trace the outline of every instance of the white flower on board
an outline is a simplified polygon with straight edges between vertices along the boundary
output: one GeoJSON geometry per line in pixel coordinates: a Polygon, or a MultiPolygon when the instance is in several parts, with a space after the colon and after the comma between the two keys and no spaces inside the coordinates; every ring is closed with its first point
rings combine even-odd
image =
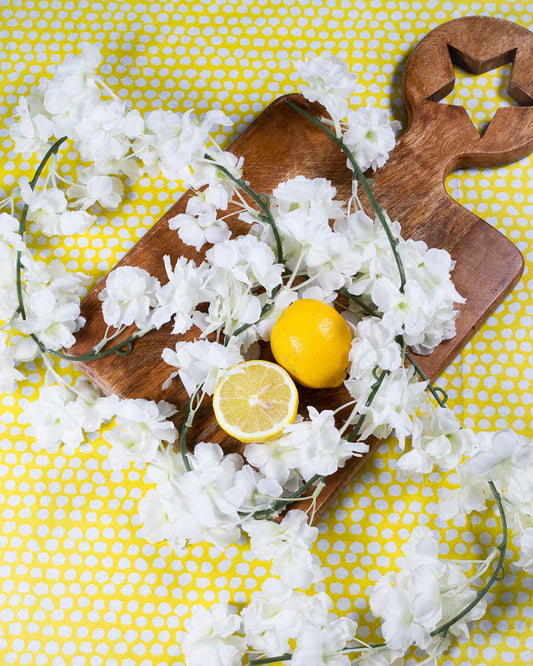
{"type": "Polygon", "coordinates": [[[225,371],[244,360],[237,345],[233,343],[225,345],[205,340],[196,340],[194,341],[181,341],[176,344],[175,350],[168,348],[164,349],[162,355],[163,359],[167,364],[178,368],[179,375],[187,392],[191,396],[201,384],[205,394],[212,395],[220,378],[225,371]]]}
{"type": "Polygon", "coordinates": [[[216,211],[208,211],[197,213],[181,213],[169,219],[168,223],[170,229],[177,230],[179,237],[184,243],[193,247],[198,251],[207,243],[213,244],[222,242],[230,238],[231,233],[226,223],[222,220],[217,218],[216,211]]]}
{"type": "MultiPolygon", "coordinates": [[[[395,146],[395,134],[401,127],[401,123],[397,121],[389,121],[387,110],[369,106],[366,110],[362,108],[347,111],[347,127],[343,134],[343,141],[353,154],[359,166],[363,172],[370,168],[376,170],[385,164],[389,153],[395,146]]],[[[351,164],[348,160],[348,167],[352,168],[351,164]]]]}
{"type": "Polygon", "coordinates": [[[99,300],[102,301],[102,314],[107,325],[117,328],[134,324],[140,329],[147,327],[150,321],[151,309],[155,307],[157,303],[156,293],[160,286],[159,281],[143,269],[133,266],[119,266],[109,273],[105,286],[98,295],[99,300]]]}
{"type": "Polygon", "coordinates": [[[151,321],[152,325],[159,329],[164,323],[174,319],[172,334],[184,334],[193,324],[192,317],[194,310],[199,303],[209,300],[210,292],[206,287],[206,283],[209,273],[209,268],[206,261],[199,266],[183,257],[179,257],[173,269],[169,255],[164,255],[164,265],[169,281],[156,291],[157,305],[152,314],[151,321]]]}

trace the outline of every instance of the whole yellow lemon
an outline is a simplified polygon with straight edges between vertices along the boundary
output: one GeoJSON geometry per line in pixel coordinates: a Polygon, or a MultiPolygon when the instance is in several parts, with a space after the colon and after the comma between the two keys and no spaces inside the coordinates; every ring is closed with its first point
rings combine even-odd
{"type": "Polygon", "coordinates": [[[302,299],[296,301],[286,308],[274,325],[270,342],[272,352],[278,364],[285,368],[294,380],[304,386],[315,388],[331,388],[341,385],[346,376],[352,337],[349,327],[340,314],[331,306],[321,301],[313,299],[302,299]]]}

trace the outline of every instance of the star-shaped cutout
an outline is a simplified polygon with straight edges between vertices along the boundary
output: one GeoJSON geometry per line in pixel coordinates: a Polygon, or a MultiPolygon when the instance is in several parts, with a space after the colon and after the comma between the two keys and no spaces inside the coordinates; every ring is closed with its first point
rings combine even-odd
{"type": "Polygon", "coordinates": [[[479,134],[483,136],[498,108],[520,105],[508,93],[508,83],[510,76],[513,57],[509,57],[507,62],[498,65],[480,74],[474,74],[462,65],[463,55],[448,47],[454,71],[455,81],[450,92],[440,90],[427,98],[441,103],[464,107],[479,134]]]}
{"type": "Polygon", "coordinates": [[[481,136],[484,134],[498,108],[502,107],[519,106],[508,93],[507,84],[511,70],[510,65],[504,65],[477,76],[456,65],[454,66],[455,82],[453,90],[439,101],[442,103],[463,106],[466,110],[472,122],[481,136]]]}

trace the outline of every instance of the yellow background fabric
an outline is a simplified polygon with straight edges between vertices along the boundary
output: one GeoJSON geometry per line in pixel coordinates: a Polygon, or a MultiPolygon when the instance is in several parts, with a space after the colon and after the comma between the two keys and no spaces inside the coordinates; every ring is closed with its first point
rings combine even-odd
{"type": "MultiPolygon", "coordinates": [[[[26,401],[35,399],[44,377],[40,363],[31,368],[18,394],[1,398],[0,442],[0,663],[63,666],[152,666],[184,662],[179,655],[180,630],[193,605],[221,601],[244,603],[268,573],[268,567],[252,560],[247,546],[231,547],[219,555],[207,544],[193,546],[185,557],[177,557],[166,544],[150,545],[138,536],[137,503],[149,487],[140,468],[111,473],[106,461],[107,445],[103,439],[86,442],[78,451],[61,451],[56,455],[37,450],[17,418],[26,401]]],[[[275,97],[295,90],[298,80],[287,61],[328,51],[345,58],[360,78],[355,104],[370,102],[388,109],[395,118],[405,121],[399,93],[401,74],[407,53],[429,30],[450,19],[477,13],[509,19],[529,28],[533,4],[395,1],[254,0],[157,3],[77,2],[4,0],[1,4],[2,37],[0,46],[1,188],[7,195],[22,174],[31,176],[36,165],[13,155],[5,124],[12,115],[18,98],[50,73],[50,68],[86,39],[103,48],[105,81],[122,97],[129,97],[138,110],[222,108],[233,117],[239,132],[275,97]]],[[[533,229],[532,159],[528,157],[511,166],[452,174],[447,185],[452,196],[510,237],[523,252],[527,265],[520,283],[447,371],[442,381],[465,425],[483,429],[510,427],[531,438],[532,370],[531,357],[533,229]]],[[[397,482],[393,466],[398,454],[393,442],[382,445],[377,456],[320,521],[316,551],[330,574],[322,586],[334,599],[334,612],[358,620],[360,638],[373,640],[376,625],[369,622],[368,590],[383,573],[396,567],[403,543],[417,524],[437,525],[435,504],[440,490],[454,480],[435,472],[423,484],[397,482]]],[[[43,258],[60,257],[71,268],[100,278],[136,242],[179,194],[177,184],[143,178],[129,193],[119,211],[104,217],[84,236],[50,241],[39,247],[43,258]]],[[[505,578],[490,591],[487,616],[474,626],[469,640],[455,645],[438,663],[469,665],[533,664],[533,580],[508,562],[505,578]]],[[[486,122],[499,104],[510,104],[505,88],[508,66],[477,78],[458,72],[458,84],[447,102],[465,103],[476,124],[486,122]]],[[[442,527],[443,552],[454,558],[484,558],[500,531],[491,512],[442,527]]],[[[74,174],[64,150],[63,174],[74,174]]],[[[57,366],[64,374],[76,375],[66,363],[57,366]]],[[[509,559],[516,559],[517,547],[510,542],[509,559]]]]}

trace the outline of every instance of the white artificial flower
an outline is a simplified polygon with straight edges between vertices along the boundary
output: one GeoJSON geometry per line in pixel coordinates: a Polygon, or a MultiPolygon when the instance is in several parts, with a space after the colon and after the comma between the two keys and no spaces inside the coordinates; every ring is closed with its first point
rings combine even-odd
{"type": "Polygon", "coordinates": [[[321,287],[317,285],[308,285],[297,290],[298,298],[303,299],[313,299],[322,301],[334,307],[334,302],[337,297],[337,293],[330,289],[321,287]]]}
{"type": "Polygon", "coordinates": [[[102,61],[102,57],[96,46],[83,42],[80,46],[81,55],[67,54],[63,61],[56,67],[53,78],[42,85],[41,93],[42,99],[42,105],[54,125],[54,134],[58,137],[66,135],[70,137],[77,138],[76,130],[83,111],[96,105],[100,99],[101,94],[96,82],[95,71],[102,61]]]}
{"type": "Polygon", "coordinates": [[[193,325],[192,314],[199,303],[209,300],[210,294],[205,285],[209,272],[209,267],[205,262],[199,266],[183,257],[179,257],[173,269],[171,265],[170,256],[164,255],[164,265],[169,281],[156,291],[157,306],[153,312],[151,321],[152,325],[158,328],[173,318],[174,322],[172,334],[183,334],[193,325]]]}
{"type": "Polygon", "coordinates": [[[364,317],[357,325],[355,334],[352,340],[349,358],[350,362],[348,373],[350,378],[370,378],[373,371],[376,366],[384,370],[392,371],[398,369],[402,364],[402,358],[401,347],[395,339],[394,331],[389,327],[378,317],[364,317]]]}
{"type": "Polygon", "coordinates": [[[97,46],[89,42],[81,42],[78,46],[81,52],[77,55],[69,53],[64,58],[60,64],[56,67],[52,81],[55,84],[59,82],[64,83],[65,90],[73,96],[87,87],[95,88],[94,77],[95,70],[102,64],[103,57],[97,46]]]}
{"type": "Polygon", "coordinates": [[[270,520],[259,520],[247,521],[242,528],[249,534],[252,553],[259,559],[272,561],[272,572],[280,575],[281,580],[290,587],[305,589],[322,578],[320,568],[315,565],[309,549],[318,535],[318,530],[308,524],[306,512],[290,509],[279,524],[270,520]]]}
{"type": "Polygon", "coordinates": [[[207,243],[215,244],[230,239],[231,233],[226,223],[216,217],[216,211],[209,211],[197,214],[183,213],[177,215],[169,219],[168,223],[170,229],[177,230],[180,238],[184,243],[193,247],[198,251],[207,243]]]}
{"type": "Polygon", "coordinates": [[[18,317],[13,323],[13,327],[19,331],[28,335],[35,334],[48,349],[55,350],[71,347],[75,342],[74,333],[86,322],[80,315],[79,298],[68,302],[61,302],[50,286],[34,290],[25,300],[26,318],[18,317]]]}
{"type": "Polygon", "coordinates": [[[357,79],[356,75],[349,72],[347,64],[342,60],[333,56],[327,56],[308,60],[295,62],[295,68],[307,85],[300,86],[299,90],[310,102],[319,101],[323,106],[337,125],[346,115],[348,110],[348,99],[355,91],[357,79]]]}
{"type": "Polygon", "coordinates": [[[314,216],[310,217],[306,211],[297,208],[283,216],[275,218],[280,233],[282,238],[283,252],[287,267],[294,271],[306,272],[311,268],[318,268],[329,262],[328,245],[334,233],[329,225],[327,218],[314,216]]]}
{"type": "Polygon", "coordinates": [[[39,353],[39,348],[36,342],[30,337],[26,335],[20,335],[16,330],[12,329],[11,331],[10,346],[10,354],[15,362],[28,362],[34,360],[39,353]]]}
{"type": "Polygon", "coordinates": [[[212,152],[214,161],[206,160],[195,161],[193,171],[186,184],[196,189],[196,193],[188,199],[185,213],[181,213],[169,220],[169,228],[178,230],[178,234],[183,242],[200,250],[205,243],[217,244],[230,238],[231,233],[225,221],[217,217],[217,211],[227,209],[230,197],[236,188],[236,183],[224,172],[214,164],[219,164],[237,179],[242,178],[242,158],[238,158],[231,153],[223,151],[212,152]]]}
{"type": "Polygon", "coordinates": [[[17,219],[7,213],[3,212],[0,215],[0,241],[7,244],[15,250],[23,252],[26,247],[19,232],[19,223],[17,219]]]}
{"type": "Polygon", "coordinates": [[[15,368],[15,361],[9,347],[9,337],[6,332],[0,330],[0,392],[12,394],[16,389],[18,381],[23,380],[25,375],[15,368]]]}
{"type": "Polygon", "coordinates": [[[281,275],[283,271],[283,265],[276,262],[276,258],[270,247],[265,243],[250,235],[246,234],[217,244],[206,253],[206,258],[213,267],[232,275],[234,279],[251,288],[261,286],[269,293],[281,284],[281,275]]]}
{"type": "Polygon", "coordinates": [[[208,442],[201,442],[196,445],[192,454],[187,454],[191,470],[181,476],[178,489],[172,501],[181,503],[180,514],[174,525],[175,532],[190,543],[208,541],[221,550],[239,539],[241,519],[233,502],[225,500],[227,491],[234,487],[236,473],[242,468],[243,458],[237,454],[224,455],[222,449],[216,444],[208,442]]]}
{"type": "Polygon", "coordinates": [[[279,216],[285,216],[297,209],[306,212],[308,216],[328,220],[340,220],[344,217],[343,202],[335,200],[336,190],[328,179],[320,178],[309,179],[301,174],[278,184],[272,193],[270,205],[274,212],[279,216]]]}
{"type": "MultiPolygon", "coordinates": [[[[240,281],[229,271],[216,268],[210,271],[209,278],[206,287],[211,295],[208,309],[206,313],[196,310],[193,314],[193,322],[202,332],[202,337],[206,337],[212,333],[223,331],[225,335],[233,336],[238,329],[245,324],[252,325],[260,321],[262,306],[264,299],[264,294],[255,295],[250,287],[240,281]]],[[[255,340],[248,337],[255,333],[255,327],[249,326],[247,333],[247,345],[255,340]]]]}
{"type": "MultiPolygon", "coordinates": [[[[344,219],[335,223],[334,228],[336,232],[343,233],[360,252],[363,265],[362,272],[374,274],[370,267],[377,258],[385,254],[389,260],[392,259],[389,240],[382,224],[377,218],[373,220],[362,210],[356,210],[344,219]]],[[[393,237],[396,241],[400,236],[400,226],[398,222],[388,222],[393,237]]],[[[397,272],[396,266],[392,266],[393,270],[397,272]]],[[[355,291],[352,293],[362,293],[355,291]]]]}
{"type": "MultiPolygon", "coordinates": [[[[294,476],[296,468],[300,461],[300,453],[294,445],[291,438],[281,436],[265,445],[264,443],[251,443],[247,445],[244,451],[244,455],[249,463],[261,471],[266,477],[275,479],[280,485],[285,486],[292,475],[294,476]]],[[[302,478],[298,475],[298,479],[302,478]]]]}
{"type": "Polygon", "coordinates": [[[141,330],[149,325],[151,314],[151,308],[155,307],[157,303],[156,293],[160,286],[159,281],[143,269],[133,266],[119,266],[109,273],[105,286],[98,295],[99,300],[102,301],[102,314],[107,325],[117,328],[124,326],[129,326],[134,323],[141,330]]]}
{"type": "Polygon", "coordinates": [[[488,481],[493,481],[498,489],[508,489],[512,484],[511,479],[522,470],[533,463],[533,448],[529,439],[519,435],[509,429],[495,432],[484,432],[478,433],[478,445],[473,455],[465,464],[465,469],[468,474],[484,477],[488,481]]]}
{"type": "MultiPolygon", "coordinates": [[[[281,284],[282,264],[277,263],[274,253],[267,244],[250,235],[245,235],[219,243],[206,252],[206,259],[212,266],[205,286],[209,290],[210,302],[207,312],[196,312],[193,318],[194,322],[202,331],[203,337],[222,329],[226,335],[231,335],[244,324],[254,324],[259,321],[263,305],[271,292],[281,284]]],[[[257,330],[247,331],[246,344],[248,347],[257,337],[257,330]]]]}
{"type": "MultiPolygon", "coordinates": [[[[185,182],[186,187],[192,188],[196,191],[194,207],[196,212],[214,208],[225,210],[231,197],[238,187],[235,181],[243,179],[243,158],[221,149],[216,144],[209,147],[208,158],[195,160],[192,172],[185,182]]],[[[222,125],[231,122],[229,118],[223,117],[222,125]]]]}
{"type": "Polygon", "coordinates": [[[20,179],[21,197],[28,206],[28,218],[38,224],[43,234],[48,236],[73,235],[85,232],[97,217],[82,210],[71,210],[67,208],[68,203],[63,191],[55,187],[49,187],[39,192],[32,190],[26,179],[20,179]]]}
{"type": "Polygon", "coordinates": [[[145,125],[143,133],[135,137],[133,143],[133,153],[144,162],[144,166],[150,176],[157,176],[161,171],[169,180],[181,180],[189,178],[191,174],[191,164],[195,161],[201,161],[208,150],[206,144],[213,129],[219,125],[232,125],[231,121],[221,111],[209,111],[199,120],[188,110],[184,114],[158,109],[145,114],[145,125]]]}
{"type": "MultiPolygon", "coordinates": [[[[92,164],[97,172],[101,174],[107,174],[115,172],[115,165],[127,157],[131,147],[129,136],[129,122],[126,102],[122,100],[111,100],[109,101],[100,101],[90,107],[86,106],[81,109],[80,117],[76,127],[78,146],[82,159],[92,164]]],[[[134,113],[133,120],[137,120],[138,116],[134,113]]]]}
{"type": "Polygon", "coordinates": [[[252,514],[256,511],[268,509],[272,504],[275,499],[280,497],[283,491],[282,487],[275,479],[267,477],[257,472],[254,468],[249,465],[244,465],[241,469],[236,472],[234,479],[234,485],[224,493],[225,502],[234,507],[236,511],[245,512],[252,514]]]}
{"type": "Polygon", "coordinates": [[[351,284],[353,277],[357,274],[361,267],[362,263],[360,251],[352,246],[349,239],[342,234],[335,232],[328,240],[327,247],[328,259],[321,266],[309,268],[308,275],[315,278],[317,282],[322,288],[334,290],[338,290],[351,284]]]}
{"type": "Polygon", "coordinates": [[[121,202],[124,191],[124,187],[120,178],[100,173],[93,165],[88,167],[82,167],[77,170],[77,182],[72,184],[67,191],[67,196],[71,199],[75,199],[74,204],[84,210],[96,203],[107,209],[115,209],[121,202]]]}
{"type": "Polygon", "coordinates": [[[140,499],[138,507],[141,520],[143,525],[139,533],[141,537],[146,539],[151,543],[157,543],[165,539],[178,555],[186,553],[187,536],[183,531],[181,525],[188,512],[186,503],[180,492],[179,487],[180,480],[187,470],[182,455],[174,450],[172,445],[159,447],[152,461],[147,467],[145,480],[156,484],[156,489],[150,489],[147,494],[140,499]]]}
{"type": "Polygon", "coordinates": [[[414,428],[414,416],[423,398],[427,382],[421,382],[415,381],[415,374],[412,367],[407,368],[401,367],[385,375],[370,405],[366,404],[372,388],[367,377],[363,379],[350,378],[345,381],[345,385],[350,393],[357,401],[357,412],[365,417],[362,428],[359,434],[360,439],[365,440],[371,433],[380,439],[387,437],[393,429],[402,449],[405,445],[405,437],[410,436],[414,428]]]}
{"type": "Polygon", "coordinates": [[[356,622],[345,617],[329,621],[325,618],[319,626],[311,622],[304,624],[297,638],[297,645],[291,660],[292,666],[308,666],[313,663],[325,666],[350,666],[351,662],[350,655],[339,652],[346,647],[346,643],[354,637],[357,626],[356,622]]]}
{"type": "MultiPolygon", "coordinates": [[[[397,121],[389,121],[386,110],[373,107],[368,107],[367,109],[347,110],[347,127],[343,133],[343,141],[353,154],[361,170],[365,171],[369,168],[376,170],[382,166],[387,161],[389,152],[395,147],[395,132],[401,128],[401,123],[397,121]]],[[[348,167],[352,168],[351,164],[348,160],[348,167]]]]}
{"type": "Polygon", "coordinates": [[[225,604],[219,603],[213,605],[208,609],[195,605],[192,610],[192,616],[184,621],[184,626],[186,633],[181,643],[181,647],[186,659],[187,666],[241,666],[246,647],[243,638],[235,634],[240,630],[241,618],[225,604]]]}
{"type": "Polygon", "coordinates": [[[52,290],[58,304],[78,303],[86,293],[86,287],[91,281],[91,277],[79,272],[70,272],[61,260],[56,259],[47,264],[40,261],[34,261],[31,257],[23,256],[24,269],[23,278],[26,293],[30,295],[45,288],[52,290]]]}
{"type": "Polygon", "coordinates": [[[166,540],[177,556],[183,556],[186,552],[186,539],[176,527],[181,518],[182,506],[180,501],[170,501],[157,490],[151,488],[138,502],[139,517],[143,527],[137,532],[140,537],[153,544],[166,540]]]}
{"type": "Polygon", "coordinates": [[[398,459],[398,468],[406,473],[430,473],[436,465],[444,471],[450,471],[456,468],[463,457],[471,455],[475,442],[475,435],[471,430],[463,428],[451,409],[444,407],[433,407],[427,402],[425,409],[416,422],[412,438],[412,448],[398,459]]]}
{"type": "Polygon", "coordinates": [[[10,126],[9,133],[14,143],[14,148],[15,152],[25,154],[37,152],[45,152],[49,146],[49,140],[52,136],[54,132],[54,126],[42,104],[42,100],[39,95],[39,91],[32,91],[28,97],[21,97],[18,102],[16,113],[17,121],[10,126]]]}
{"type": "Polygon", "coordinates": [[[406,344],[410,345],[415,353],[422,354],[430,354],[437,345],[444,340],[452,338],[455,334],[455,322],[460,310],[454,309],[454,305],[464,303],[465,299],[457,292],[451,278],[451,272],[455,264],[447,251],[435,248],[428,248],[424,241],[405,240],[401,239],[397,248],[403,264],[406,276],[408,282],[416,282],[424,293],[424,299],[421,303],[420,314],[424,320],[423,326],[416,330],[406,331],[404,337],[406,344]]]}
{"type": "Polygon", "coordinates": [[[533,526],[532,526],[525,529],[523,533],[521,534],[519,543],[520,547],[519,559],[517,565],[531,575],[533,572],[533,526]]]}
{"type": "Polygon", "coordinates": [[[168,348],[164,349],[162,355],[163,359],[167,364],[178,368],[180,378],[187,392],[191,396],[201,384],[205,394],[212,395],[220,378],[225,371],[244,360],[237,345],[230,342],[227,346],[217,343],[204,340],[197,340],[193,341],[181,341],[176,344],[175,350],[168,348]]]}
{"type": "Polygon", "coordinates": [[[245,606],[241,613],[247,642],[252,649],[268,657],[273,657],[290,651],[289,641],[296,639],[306,622],[312,598],[304,593],[295,590],[278,579],[274,578],[267,578],[263,583],[260,591],[253,591],[249,605],[245,606]]]}
{"type": "Polygon", "coordinates": [[[247,459],[262,470],[264,474],[272,473],[272,476],[283,483],[288,479],[290,470],[295,470],[307,481],[317,474],[328,476],[344,465],[346,461],[355,455],[359,456],[368,450],[368,446],[361,442],[349,442],[344,439],[335,425],[334,413],[330,410],[317,411],[314,407],[308,406],[309,420],[300,420],[287,426],[280,437],[267,445],[250,445],[245,452],[247,459]],[[282,471],[274,467],[277,461],[282,471]],[[259,447],[261,446],[269,452],[263,452],[259,447]],[[265,459],[261,454],[269,457],[265,459]]]}
{"type": "Polygon", "coordinates": [[[176,451],[172,445],[160,446],[151,464],[149,464],[146,470],[146,480],[152,483],[156,483],[158,488],[158,492],[171,497],[173,493],[173,489],[179,486],[180,479],[187,470],[185,466],[185,462],[182,453],[176,451]]]}
{"type": "Polygon", "coordinates": [[[46,385],[40,388],[38,399],[28,403],[21,418],[22,422],[29,423],[28,433],[35,438],[37,447],[46,449],[51,452],[56,452],[62,442],[69,447],[78,447],[84,440],[83,426],[84,422],[84,408],[76,402],[74,394],[61,385],[46,385]]]}
{"type": "Polygon", "coordinates": [[[444,496],[440,499],[438,507],[439,515],[442,520],[446,521],[458,516],[465,516],[473,511],[482,512],[486,509],[486,500],[491,494],[490,488],[487,481],[483,478],[468,472],[464,463],[458,467],[459,482],[459,486],[456,490],[447,491],[444,496]]]}
{"type": "Polygon", "coordinates": [[[113,469],[121,469],[128,466],[132,460],[143,464],[153,461],[163,441],[173,443],[177,436],[176,426],[168,419],[177,412],[174,406],[164,401],[156,402],[144,399],[126,399],[121,400],[114,396],[99,403],[100,414],[105,418],[111,418],[114,414],[116,426],[103,434],[112,447],[108,456],[113,469]]]}
{"type": "MultiPolygon", "coordinates": [[[[26,320],[19,316],[13,323],[14,328],[27,335],[36,334],[44,345],[53,350],[71,346],[76,341],[73,335],[86,321],[80,315],[80,299],[84,295],[86,285],[90,282],[90,278],[80,273],[69,273],[61,260],[54,260],[47,265],[33,260],[30,255],[23,255],[23,297],[26,314],[26,320]]],[[[20,360],[29,360],[36,351],[31,345],[21,343],[16,346],[20,360]]]]}
{"type": "Polygon", "coordinates": [[[524,465],[522,469],[513,474],[509,479],[507,488],[504,489],[500,488],[500,492],[504,491],[504,498],[505,506],[509,521],[514,531],[520,535],[531,526],[533,525],[533,480],[532,475],[533,465],[524,465]]]}
{"type": "Polygon", "coordinates": [[[372,289],[371,296],[373,302],[383,314],[383,323],[398,335],[403,334],[407,337],[416,339],[423,334],[429,308],[424,291],[419,283],[414,280],[406,280],[403,292],[387,277],[380,277],[375,282],[372,289]]]}
{"type": "MultiPolygon", "coordinates": [[[[377,582],[370,597],[370,606],[373,614],[382,619],[382,632],[387,645],[390,649],[405,652],[414,642],[424,650],[432,645],[432,634],[438,627],[454,617],[476,597],[476,590],[469,587],[469,580],[456,563],[438,559],[438,541],[429,528],[418,525],[413,531],[405,549],[406,555],[403,565],[398,573],[389,572],[377,582]]],[[[449,632],[462,637],[468,636],[467,622],[483,616],[487,601],[482,600],[471,609],[460,622],[451,626],[449,632]]]]}
{"type": "Polygon", "coordinates": [[[73,391],[76,395],[76,403],[83,409],[83,419],[82,426],[84,431],[89,432],[95,432],[99,430],[103,420],[101,413],[99,409],[99,405],[103,399],[103,394],[97,386],[84,377],[78,377],[74,383],[73,391]]]}
{"type": "Polygon", "coordinates": [[[16,259],[17,253],[11,246],[0,240],[0,320],[10,320],[19,304],[16,283],[16,259]]]}

